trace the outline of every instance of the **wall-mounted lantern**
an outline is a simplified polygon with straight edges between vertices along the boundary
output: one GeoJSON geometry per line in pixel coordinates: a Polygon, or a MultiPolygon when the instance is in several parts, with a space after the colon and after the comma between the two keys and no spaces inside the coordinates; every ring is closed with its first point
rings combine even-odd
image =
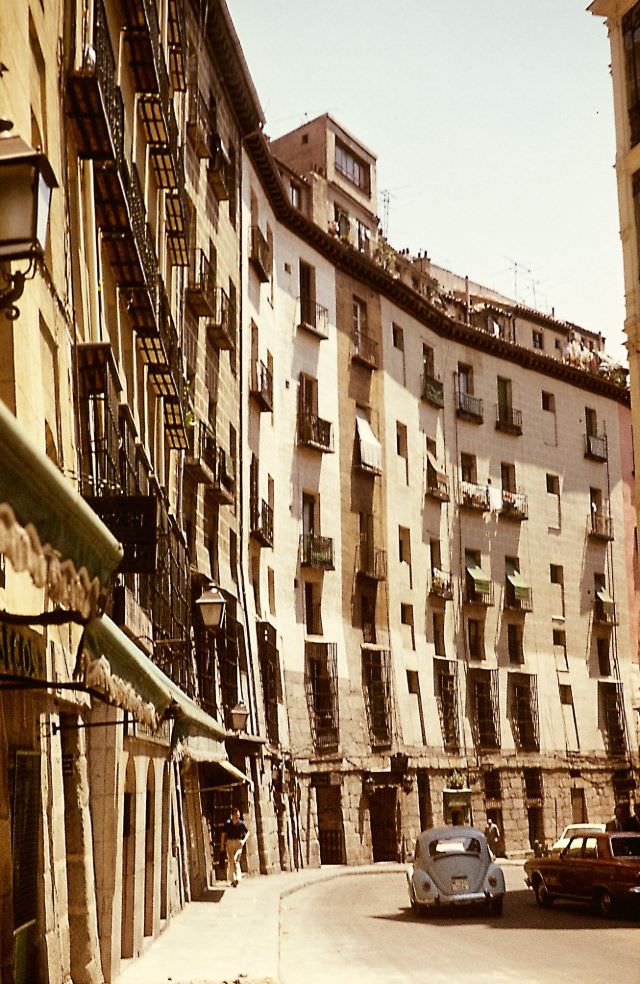
{"type": "Polygon", "coordinates": [[[233,731],[245,731],[246,726],[249,715],[249,711],[245,704],[241,701],[232,708],[230,712],[231,727],[233,731]]]}
{"type": "MultiPolygon", "coordinates": [[[[14,302],[19,299],[23,292],[25,280],[34,275],[37,261],[44,255],[52,191],[58,184],[46,155],[32,148],[20,136],[0,136],[0,266],[19,260],[29,260],[28,270],[9,273],[4,267],[1,274],[8,285],[0,290],[0,310],[4,310],[9,320],[15,320],[20,313],[14,302]]],[[[0,133],[10,128],[9,121],[0,121],[0,133]]]]}
{"type": "Polygon", "coordinates": [[[226,602],[224,596],[218,587],[212,582],[196,602],[206,628],[215,631],[219,630],[222,626],[225,612],[226,602]]]}
{"type": "Polygon", "coordinates": [[[370,798],[375,794],[376,784],[373,776],[369,773],[365,773],[363,776],[363,791],[365,795],[370,798]]]}

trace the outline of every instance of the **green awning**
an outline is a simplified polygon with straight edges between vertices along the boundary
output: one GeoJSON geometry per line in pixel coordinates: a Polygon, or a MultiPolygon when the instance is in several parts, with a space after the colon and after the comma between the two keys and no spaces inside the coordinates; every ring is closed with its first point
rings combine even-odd
{"type": "Polygon", "coordinates": [[[508,581],[510,582],[514,589],[515,598],[519,600],[527,600],[529,596],[530,587],[519,572],[515,571],[507,576],[508,581]]]}
{"type": "Polygon", "coordinates": [[[480,567],[472,565],[466,568],[467,572],[474,582],[475,590],[481,594],[488,594],[490,591],[490,579],[480,567]]]}
{"type": "Polygon", "coordinates": [[[5,554],[17,570],[30,572],[37,587],[48,586],[52,600],[67,607],[77,608],[87,617],[95,613],[100,592],[122,559],[122,547],[61,472],[24,434],[24,428],[0,400],[0,552],[5,554]]]}
{"type": "Polygon", "coordinates": [[[226,733],[224,728],[219,722],[204,711],[165,674],[152,661],[110,618],[104,616],[93,621],[85,631],[84,640],[85,649],[94,660],[105,658],[114,674],[128,682],[143,700],[155,706],[159,718],[172,703],[178,704],[179,711],[176,722],[176,737],[192,735],[219,740],[224,739],[226,733]]]}

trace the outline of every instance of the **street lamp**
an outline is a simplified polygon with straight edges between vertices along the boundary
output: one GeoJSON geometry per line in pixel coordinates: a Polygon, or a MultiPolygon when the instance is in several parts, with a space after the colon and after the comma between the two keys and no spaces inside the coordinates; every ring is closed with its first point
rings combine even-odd
{"type": "Polygon", "coordinates": [[[206,628],[215,631],[221,627],[224,616],[226,604],[224,596],[218,587],[213,582],[203,592],[201,596],[196,602],[206,628]]]}
{"type": "MultiPolygon", "coordinates": [[[[6,287],[0,290],[0,310],[4,310],[9,320],[15,320],[19,313],[15,303],[23,293],[25,279],[35,273],[36,261],[44,255],[52,191],[58,184],[46,155],[33,149],[19,136],[0,136],[0,265],[27,258],[30,262],[26,271],[17,271],[12,274],[3,269],[3,276],[7,283],[6,287]]],[[[0,132],[9,125],[3,120],[0,132]]]]}
{"type": "Polygon", "coordinates": [[[232,731],[242,731],[245,729],[249,714],[249,711],[244,702],[241,701],[233,707],[230,712],[231,725],[232,731]]]}

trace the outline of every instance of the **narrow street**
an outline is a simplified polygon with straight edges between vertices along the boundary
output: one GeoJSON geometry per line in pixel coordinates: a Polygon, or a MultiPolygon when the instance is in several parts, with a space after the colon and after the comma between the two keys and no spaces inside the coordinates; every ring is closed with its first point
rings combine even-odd
{"type": "Polygon", "coordinates": [[[482,911],[459,910],[421,916],[411,913],[403,875],[395,874],[345,878],[312,886],[283,900],[281,916],[281,984],[315,984],[329,980],[341,984],[365,981],[370,984],[416,984],[420,982],[456,984],[467,982],[501,984],[576,984],[601,984],[618,976],[629,984],[638,981],[638,921],[626,916],[604,921],[582,906],[557,902],[549,912],[540,910],[524,884],[520,867],[505,867],[508,893],[503,918],[495,918],[482,911]]]}

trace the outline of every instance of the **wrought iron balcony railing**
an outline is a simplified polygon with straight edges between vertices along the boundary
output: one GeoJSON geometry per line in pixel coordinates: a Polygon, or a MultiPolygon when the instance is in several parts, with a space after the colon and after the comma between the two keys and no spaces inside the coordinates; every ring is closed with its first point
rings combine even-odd
{"type": "Polygon", "coordinates": [[[300,321],[298,327],[308,330],[320,338],[324,339],[328,338],[329,332],[329,316],[328,309],[324,306],[314,301],[307,297],[300,297],[300,321]]]}
{"type": "Polygon", "coordinates": [[[608,454],[607,439],[606,435],[585,434],[585,457],[589,458],[592,460],[604,462],[607,460],[608,454]]]}
{"type": "Polygon", "coordinates": [[[250,395],[257,403],[262,411],[270,413],[273,409],[273,379],[272,374],[268,368],[261,360],[252,365],[250,391],[250,395]]]}
{"type": "Polygon", "coordinates": [[[233,504],[235,495],[235,472],[233,460],[229,454],[221,446],[216,446],[215,467],[212,485],[207,489],[215,500],[222,505],[229,505],[233,504]]]}
{"type": "Polygon", "coordinates": [[[496,429],[501,431],[518,435],[522,435],[522,412],[507,404],[502,404],[498,403],[496,407],[496,429]]]}
{"type": "Polygon", "coordinates": [[[206,253],[200,247],[189,251],[189,263],[187,285],[185,296],[186,301],[195,314],[201,317],[215,317],[216,311],[216,295],[215,272],[206,253]]]}
{"type": "Polygon", "coordinates": [[[213,137],[208,169],[208,180],[218,201],[229,200],[232,196],[234,182],[235,178],[231,161],[218,134],[213,137]]]}
{"type": "Polygon", "coordinates": [[[387,576],[387,555],[386,550],[376,547],[371,537],[367,535],[362,535],[358,545],[356,561],[356,570],[357,574],[370,580],[381,581],[385,580],[387,576]]]}
{"type": "Polygon", "coordinates": [[[197,483],[207,485],[212,484],[216,470],[216,458],[217,448],[214,433],[202,420],[196,420],[193,427],[189,428],[189,447],[185,456],[184,469],[190,473],[197,483]]]}
{"type": "Polygon", "coordinates": [[[375,369],[378,364],[378,346],[376,341],[367,334],[361,331],[354,331],[352,335],[352,360],[360,363],[368,368],[375,369]]]}
{"type": "Polygon", "coordinates": [[[274,537],[273,510],[269,504],[264,500],[260,500],[256,498],[252,500],[250,505],[251,523],[251,536],[264,546],[272,548],[274,537]]]}
{"type": "Polygon", "coordinates": [[[423,399],[435,406],[440,408],[444,408],[444,385],[442,381],[424,372],[422,379],[422,389],[421,394],[423,399]]]}
{"type": "Polygon", "coordinates": [[[299,444],[323,452],[333,452],[332,422],[323,419],[312,413],[302,410],[299,415],[298,424],[299,444]]]}
{"type": "Polygon", "coordinates": [[[600,510],[592,510],[589,517],[588,524],[588,531],[590,536],[596,539],[610,541],[614,539],[613,522],[612,518],[600,510]]]}
{"type": "Polygon", "coordinates": [[[271,246],[257,225],[252,225],[250,232],[251,237],[250,260],[261,282],[266,283],[271,279],[273,258],[271,246]]]}
{"type": "Polygon", "coordinates": [[[219,350],[233,350],[236,346],[236,336],[237,328],[235,307],[223,287],[215,287],[215,296],[214,312],[207,324],[207,333],[210,340],[219,350]]]}
{"type": "Polygon", "coordinates": [[[212,138],[214,132],[215,122],[207,102],[198,87],[197,78],[188,86],[188,100],[187,133],[197,157],[201,159],[210,158],[213,149],[212,138]]]}
{"type": "Polygon", "coordinates": [[[489,491],[488,486],[480,485],[472,482],[461,480],[459,488],[460,504],[463,507],[486,512],[489,508],[489,491]]]}
{"type": "Polygon", "coordinates": [[[301,534],[300,539],[301,565],[306,566],[334,570],[334,547],[333,538],[326,537],[313,534],[301,534]]]}
{"type": "Polygon", "coordinates": [[[456,390],[456,414],[460,417],[475,423],[481,423],[483,420],[483,400],[461,389],[457,385],[456,390]]]}
{"type": "Polygon", "coordinates": [[[501,515],[505,518],[520,521],[528,519],[528,500],[527,495],[521,492],[517,492],[504,489],[502,491],[502,504],[501,515]]]}
{"type": "Polygon", "coordinates": [[[452,600],[453,596],[453,587],[451,574],[438,568],[432,568],[429,590],[429,595],[446,600],[452,600]]]}

